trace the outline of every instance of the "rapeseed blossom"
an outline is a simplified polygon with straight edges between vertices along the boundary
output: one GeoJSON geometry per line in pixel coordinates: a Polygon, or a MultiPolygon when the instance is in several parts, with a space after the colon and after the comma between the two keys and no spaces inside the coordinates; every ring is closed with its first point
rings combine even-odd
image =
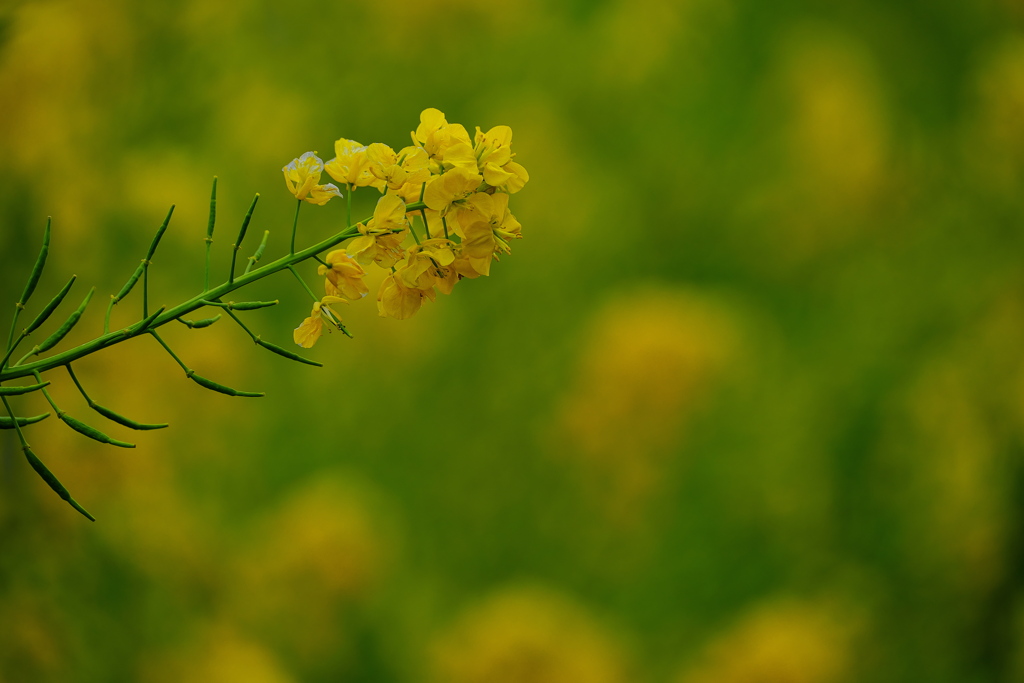
{"type": "Polygon", "coordinates": [[[325,205],[333,196],[342,197],[340,190],[333,184],[320,185],[319,182],[324,168],[324,164],[315,151],[305,153],[288,164],[283,169],[286,184],[289,190],[298,200],[302,200],[319,205],[325,205]]]}
{"type": "Polygon", "coordinates": [[[311,348],[322,334],[325,321],[337,329],[344,329],[341,323],[341,319],[334,310],[330,308],[330,304],[339,303],[347,303],[346,299],[336,296],[329,295],[314,303],[310,316],[305,318],[292,335],[295,343],[305,348],[311,348]]]}
{"type": "Polygon", "coordinates": [[[425,301],[435,302],[437,293],[450,294],[460,280],[489,276],[494,260],[511,253],[511,241],[522,238],[521,225],[509,209],[509,196],[521,191],[530,178],[525,168],[514,159],[511,128],[500,124],[485,132],[478,126],[472,138],[463,125],[449,122],[443,112],[429,107],[421,112],[419,125],[411,134],[412,145],[397,150],[383,143],[361,144],[343,137],[335,142],[335,157],[325,164],[311,151],[284,167],[288,188],[298,199],[321,205],[341,192],[333,185],[319,185],[322,170],[350,191],[369,186],[381,192],[372,217],[349,227],[355,234],[347,244],[328,253],[317,270],[324,278],[325,297],[315,303],[313,311],[295,331],[295,343],[308,348],[321,336],[325,322],[340,328],[340,320],[327,304],[364,297],[368,292],[365,267],[373,264],[388,271],[376,296],[380,316],[407,319],[419,311],[425,301]]]}

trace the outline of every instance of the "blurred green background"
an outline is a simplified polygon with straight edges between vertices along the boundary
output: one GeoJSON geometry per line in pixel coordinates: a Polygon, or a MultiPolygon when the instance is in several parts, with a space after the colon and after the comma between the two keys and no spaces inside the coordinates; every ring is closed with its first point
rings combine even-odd
{"type": "MultiPolygon", "coordinates": [[[[2,4],[0,23],[0,302],[9,316],[51,214],[55,233],[40,299],[74,273],[99,294],[73,343],[99,331],[106,298],[128,277],[170,204],[178,205],[151,281],[156,304],[175,304],[199,291],[210,178],[221,178],[216,258],[221,268],[252,193],[263,195],[249,235],[272,230],[268,257],[285,250],[293,206],[279,169],[307,149],[329,158],[337,137],[402,146],[427,106],[470,128],[507,124],[532,181],[510,203],[526,237],[493,270],[403,322],[378,318],[371,298],[342,310],[356,338],[326,337],[310,352],[325,368],[302,367],[258,350],[231,324],[164,335],[197,372],[268,397],[236,400],[195,387],[153,341],[137,340],[78,364],[94,399],[144,421],[171,421],[169,431],[111,435],[139,442],[136,451],[100,446],[50,420],[27,430],[35,450],[99,521],[91,525],[56,497],[27,466],[11,433],[0,434],[0,681],[550,683],[824,683],[848,681],[1024,681],[1024,115],[1024,13],[1019,2],[659,0],[329,3],[71,0],[2,4]]],[[[291,278],[263,280],[247,298],[279,298],[282,305],[246,316],[266,339],[286,345],[310,302],[291,278]]],[[[308,243],[340,229],[345,206],[305,207],[300,237],[308,243]]],[[[98,425],[63,374],[53,373],[55,398],[71,413],[98,425]]],[[[138,317],[135,297],[118,307],[116,325],[138,317]]],[[[373,190],[356,195],[356,214],[370,213],[373,190]]],[[[26,414],[46,409],[35,395],[17,401],[26,414]]]]}

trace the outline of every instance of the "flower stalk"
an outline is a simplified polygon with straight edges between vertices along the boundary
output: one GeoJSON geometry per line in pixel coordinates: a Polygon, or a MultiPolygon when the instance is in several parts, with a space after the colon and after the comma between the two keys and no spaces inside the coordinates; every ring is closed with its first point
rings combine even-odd
{"type": "Polygon", "coordinates": [[[134,448],[135,444],[117,439],[60,409],[42,375],[62,366],[92,412],[125,428],[142,431],[166,428],[166,423],[142,423],[94,401],[73,369],[74,362],[143,335],[151,336],[193,382],[206,389],[234,397],[263,397],[263,393],[236,389],[200,375],[176,353],[157,330],[175,320],[190,330],[207,328],[226,314],[256,345],[287,360],[318,367],[322,364],[267,340],[250,328],[239,314],[276,305],[278,301],[232,301],[229,294],[287,269],[314,301],[311,313],[293,332],[293,341],[302,348],[312,347],[324,331],[337,330],[352,337],[334,306],[367,296],[364,266],[374,264],[388,271],[376,299],[380,315],[403,319],[413,316],[425,301],[435,301],[437,293],[450,294],[457,281],[489,275],[491,263],[511,251],[509,241],[521,237],[519,224],[508,210],[508,197],[522,189],[529,177],[511,153],[511,129],[501,125],[471,137],[462,125],[449,124],[440,110],[423,110],[418,129],[412,133],[413,145],[396,152],[380,142],[367,146],[343,138],[335,142],[336,156],[325,164],[314,151],[305,153],[283,168],[286,186],[297,201],[287,254],[260,266],[268,244],[269,230],[265,230],[260,243],[239,276],[236,263],[260,196],[255,194],[232,245],[225,281],[211,283],[212,246],[217,216],[217,177],[213,179],[206,232],[202,291],[180,303],[150,311],[149,278],[153,260],[175,212],[171,205],[143,257],[119,291],[108,299],[101,335],[46,357],[79,325],[95,292],[94,287],[56,330],[10,365],[17,348],[50,318],[74,287],[74,275],[19,334],[18,323],[42,276],[51,242],[51,220],[47,220],[42,245],[15,310],[0,366],[0,397],[7,416],[0,415],[0,429],[15,429],[28,462],[53,491],[91,521],[96,519],[77,502],[30,448],[22,429],[45,420],[51,415],[18,416],[8,398],[40,391],[59,421],[89,439],[115,447],[134,448]],[[342,195],[337,185],[319,182],[324,171],[345,188],[346,228],[302,249],[297,249],[298,221],[303,202],[321,206],[342,195]],[[141,319],[120,329],[110,330],[113,307],[130,295],[141,279],[141,319]],[[355,223],[351,219],[353,192],[372,187],[380,193],[373,215],[355,223]],[[315,261],[325,291],[319,296],[295,268],[305,261],[315,261]],[[213,317],[194,319],[186,317],[205,307],[219,309],[213,317]],[[423,221],[422,235],[412,226],[416,217],[423,221]],[[13,384],[28,377],[32,383],[13,384]]]}

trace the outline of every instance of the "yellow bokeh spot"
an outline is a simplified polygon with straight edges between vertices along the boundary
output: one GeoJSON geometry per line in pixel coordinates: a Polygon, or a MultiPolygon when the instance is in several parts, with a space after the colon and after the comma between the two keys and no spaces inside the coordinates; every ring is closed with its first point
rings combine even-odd
{"type": "Polygon", "coordinates": [[[563,400],[559,418],[561,429],[568,442],[567,455],[575,459],[597,486],[614,516],[627,515],[654,490],[664,462],[679,446],[691,417],[705,404],[716,376],[734,353],[734,329],[728,312],[720,305],[685,292],[652,288],[614,297],[598,310],[587,327],[577,375],[563,400]]]}
{"type": "Polygon", "coordinates": [[[851,620],[829,608],[795,601],[780,600],[757,607],[731,628],[710,643],[695,664],[686,667],[676,679],[677,683],[836,683],[844,680],[851,656],[850,640],[853,634],[851,620]]]}
{"type": "Polygon", "coordinates": [[[581,607],[557,592],[534,586],[523,586],[504,590],[470,607],[435,644],[435,681],[449,683],[617,683],[627,681],[622,648],[612,634],[581,607]]]}

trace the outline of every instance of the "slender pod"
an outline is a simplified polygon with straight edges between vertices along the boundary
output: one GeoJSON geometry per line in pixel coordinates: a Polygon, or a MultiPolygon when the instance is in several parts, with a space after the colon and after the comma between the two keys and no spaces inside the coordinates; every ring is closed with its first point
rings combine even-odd
{"type": "Polygon", "coordinates": [[[170,208],[168,213],[163,222],[157,231],[147,253],[146,262],[151,261],[162,238],[167,229],[175,208],[173,204],[170,208]]]}
{"type": "Polygon", "coordinates": [[[50,384],[50,381],[30,385],[18,386],[0,386],[0,396],[5,396],[20,395],[40,390],[50,384]]]}
{"type": "Polygon", "coordinates": [[[207,230],[207,242],[212,244],[216,217],[217,187],[218,180],[217,176],[214,175],[211,193],[209,216],[207,230]]]}
{"type": "Polygon", "coordinates": [[[201,386],[210,390],[232,396],[243,397],[265,397],[265,392],[250,392],[240,391],[217,383],[199,375],[190,369],[185,375],[201,386]]]}
{"type": "Polygon", "coordinates": [[[0,429],[12,429],[16,426],[21,427],[37,423],[49,417],[50,413],[44,413],[44,414],[28,417],[13,417],[0,416],[0,429]]]}
{"type": "Polygon", "coordinates": [[[237,254],[245,237],[252,216],[260,196],[258,192],[254,197],[241,225],[238,236],[233,246],[231,265],[229,275],[229,283],[234,283],[235,270],[237,254]]]}
{"type": "MultiPolygon", "coordinates": [[[[7,367],[8,361],[22,341],[33,331],[45,322],[66,296],[74,282],[77,276],[73,275],[69,281],[53,300],[50,301],[47,305],[17,339],[9,343],[7,352],[0,361],[0,371],[7,367]]],[[[23,357],[14,365],[18,365],[35,353],[35,348],[23,357]]]]}
{"type": "Polygon", "coordinates": [[[96,289],[92,288],[87,295],[81,304],[57,330],[41,343],[35,347],[34,352],[36,354],[44,352],[50,349],[61,341],[79,321],[90,301],[96,289]]]}
{"type": "Polygon", "coordinates": [[[272,343],[263,340],[257,336],[254,340],[256,344],[276,354],[289,359],[295,361],[317,367],[323,367],[322,363],[305,358],[291,351],[285,349],[272,343]]]}
{"type": "MultiPolygon", "coordinates": [[[[71,497],[69,492],[32,451],[17,421],[13,422],[24,453],[31,466],[50,487],[59,496],[91,521],[96,519],[71,497]]],[[[12,420],[14,419],[13,412],[6,396],[0,396],[0,400],[12,420]]]]}
{"type": "Polygon", "coordinates": [[[112,421],[134,430],[144,431],[160,429],[169,427],[169,423],[141,423],[131,419],[112,410],[94,402],[89,402],[89,407],[101,415],[112,421]]]}
{"type": "Polygon", "coordinates": [[[211,251],[212,247],[216,216],[216,206],[217,186],[218,178],[214,175],[211,193],[209,217],[208,221],[207,234],[205,240],[206,246],[204,278],[204,291],[209,289],[210,267],[211,251]]]}
{"type": "Polygon", "coordinates": [[[91,521],[96,521],[94,517],[71,496],[69,492],[32,451],[26,443],[23,447],[23,449],[27,459],[31,466],[59,497],[67,502],[75,509],[91,521]]]}
{"type": "Polygon", "coordinates": [[[24,333],[26,336],[43,324],[60,304],[69,292],[77,277],[73,275],[68,282],[37,316],[27,328],[24,333]]]}
{"type": "Polygon", "coordinates": [[[85,390],[74,371],[70,363],[65,367],[78,390],[91,408],[102,416],[126,427],[137,430],[151,430],[169,427],[168,423],[153,424],[141,423],[126,417],[110,409],[95,403],[85,390]]]}
{"type": "Polygon", "coordinates": [[[208,327],[217,322],[222,316],[218,314],[213,317],[194,321],[179,317],[176,320],[191,329],[199,329],[208,327]]]}
{"type": "Polygon", "coordinates": [[[115,304],[127,296],[131,291],[142,275],[145,268],[145,262],[140,262],[136,269],[122,288],[117,295],[113,297],[115,304]]]}
{"type": "Polygon", "coordinates": [[[224,308],[230,310],[236,310],[245,311],[254,310],[274,306],[279,304],[279,300],[263,302],[225,302],[204,300],[200,303],[204,305],[224,308]]]}
{"type": "Polygon", "coordinates": [[[266,248],[269,236],[269,229],[264,234],[260,244],[252,256],[248,258],[249,263],[247,265],[243,275],[248,274],[253,267],[260,261],[266,248]]]}
{"type": "Polygon", "coordinates": [[[70,416],[63,412],[58,412],[58,418],[74,430],[96,441],[124,448],[136,448],[135,444],[121,441],[114,439],[95,428],[70,416]]]}
{"type": "Polygon", "coordinates": [[[20,299],[17,304],[19,308],[23,308],[27,303],[32,295],[38,283],[44,268],[47,259],[51,235],[51,218],[48,217],[44,232],[43,241],[41,248],[20,299]]]}

